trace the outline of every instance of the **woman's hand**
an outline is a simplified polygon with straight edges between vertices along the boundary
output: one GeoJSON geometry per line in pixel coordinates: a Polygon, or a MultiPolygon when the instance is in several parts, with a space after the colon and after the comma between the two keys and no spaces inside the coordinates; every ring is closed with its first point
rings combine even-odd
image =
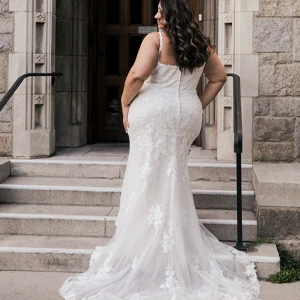
{"type": "Polygon", "coordinates": [[[129,110],[130,105],[127,105],[123,106],[122,104],[123,123],[126,133],[128,133],[129,124],[128,120],[128,116],[129,110]]]}

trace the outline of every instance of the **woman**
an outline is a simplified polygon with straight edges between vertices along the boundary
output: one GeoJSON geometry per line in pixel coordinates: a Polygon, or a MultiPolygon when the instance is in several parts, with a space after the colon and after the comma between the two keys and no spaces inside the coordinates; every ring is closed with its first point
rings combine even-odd
{"type": "Polygon", "coordinates": [[[187,160],[189,148],[200,132],[203,110],[219,92],[226,80],[226,73],[211,45],[209,39],[203,36],[195,21],[187,0],[161,0],[156,16],[159,32],[147,35],[143,41],[135,62],[127,77],[122,98],[123,117],[125,129],[130,139],[130,151],[122,189],[120,209],[116,223],[116,233],[106,247],[96,247],[91,257],[89,269],[85,273],[72,276],[66,280],[60,290],[60,294],[66,299],[105,300],[157,300],[190,300],[194,299],[217,300],[246,300],[259,299],[259,285],[253,263],[246,254],[222,243],[205,228],[198,220],[189,183],[187,160]],[[199,100],[196,88],[203,71],[210,80],[199,100]]]}

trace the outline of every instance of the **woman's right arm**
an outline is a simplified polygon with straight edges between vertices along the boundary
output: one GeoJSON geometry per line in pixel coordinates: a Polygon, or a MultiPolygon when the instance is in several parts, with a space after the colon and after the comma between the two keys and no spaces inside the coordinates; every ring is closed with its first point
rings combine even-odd
{"type": "Polygon", "coordinates": [[[215,98],[226,82],[227,78],[226,70],[225,69],[222,63],[215,52],[212,48],[209,48],[210,54],[205,66],[203,72],[208,79],[209,80],[200,98],[202,105],[203,109],[215,98]]]}

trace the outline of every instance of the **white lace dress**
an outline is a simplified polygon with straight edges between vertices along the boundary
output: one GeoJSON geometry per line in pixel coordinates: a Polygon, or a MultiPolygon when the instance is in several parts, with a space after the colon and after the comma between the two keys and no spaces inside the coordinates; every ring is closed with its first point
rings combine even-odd
{"type": "Polygon", "coordinates": [[[189,148],[200,132],[202,120],[202,106],[195,90],[205,66],[198,68],[192,72],[182,73],[177,66],[167,65],[158,62],[152,74],[144,84],[139,94],[129,107],[129,125],[130,150],[122,190],[120,208],[116,223],[116,233],[106,246],[98,246],[92,253],[88,270],[81,274],[76,274],[66,280],[58,292],[67,300],[220,300],[247,300],[258,299],[260,288],[254,265],[248,255],[222,243],[199,222],[196,212],[190,186],[187,162],[189,148]]]}

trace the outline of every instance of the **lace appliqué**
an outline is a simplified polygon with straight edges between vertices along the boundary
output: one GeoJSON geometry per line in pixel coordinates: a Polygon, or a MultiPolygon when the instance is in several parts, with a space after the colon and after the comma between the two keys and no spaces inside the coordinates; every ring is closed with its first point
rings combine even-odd
{"type": "Polygon", "coordinates": [[[173,291],[176,286],[177,286],[178,282],[175,276],[175,271],[172,270],[171,266],[168,266],[166,272],[165,271],[166,279],[165,283],[160,286],[162,289],[170,291],[173,291]]]}
{"type": "Polygon", "coordinates": [[[153,223],[156,230],[157,231],[162,223],[162,220],[161,220],[164,214],[161,210],[161,204],[157,204],[152,206],[147,210],[149,211],[148,220],[149,227],[153,225],[153,223]]]}
{"type": "Polygon", "coordinates": [[[168,231],[164,231],[163,234],[162,232],[163,238],[161,242],[161,247],[162,247],[164,252],[167,253],[168,253],[173,250],[172,249],[173,246],[176,242],[174,238],[174,224],[172,220],[170,220],[168,224],[169,226],[169,227],[168,231]]]}
{"type": "Polygon", "coordinates": [[[171,155],[170,159],[166,173],[167,176],[171,177],[171,187],[174,188],[177,180],[178,180],[178,165],[176,149],[176,137],[177,137],[176,135],[172,137],[171,142],[171,148],[170,150],[172,154],[171,155]]]}
{"type": "Polygon", "coordinates": [[[200,270],[200,262],[198,257],[196,257],[195,260],[195,265],[197,270],[200,270]]]}
{"type": "Polygon", "coordinates": [[[199,300],[211,299],[212,295],[213,295],[213,291],[211,289],[207,289],[206,291],[196,293],[194,296],[194,299],[201,299],[199,300]]]}
{"type": "Polygon", "coordinates": [[[137,270],[137,266],[139,261],[137,257],[138,256],[135,256],[132,263],[132,267],[133,271],[136,271],[137,270]]]}
{"type": "Polygon", "coordinates": [[[244,297],[245,298],[241,300],[251,300],[254,296],[257,300],[260,293],[260,286],[259,281],[258,281],[254,263],[252,259],[247,254],[232,247],[227,248],[232,251],[231,252],[234,256],[236,260],[241,262],[245,267],[245,269],[246,269],[244,273],[251,284],[252,288],[251,292],[249,292],[245,293],[244,297]]]}
{"type": "Polygon", "coordinates": [[[91,261],[96,261],[96,262],[100,261],[101,256],[103,253],[103,247],[105,246],[97,246],[93,252],[91,256],[91,261]]]}
{"type": "Polygon", "coordinates": [[[182,225],[184,229],[186,229],[188,222],[187,214],[187,210],[181,208],[181,213],[182,225]]]}
{"type": "Polygon", "coordinates": [[[141,296],[139,295],[141,294],[137,293],[126,297],[125,299],[128,300],[143,300],[150,299],[150,297],[146,296],[141,296]]]}
{"type": "Polygon", "coordinates": [[[95,279],[100,280],[98,279],[103,279],[108,277],[110,272],[114,269],[112,267],[109,263],[111,258],[111,256],[108,256],[104,262],[103,266],[101,267],[95,277],[95,279]]]}

